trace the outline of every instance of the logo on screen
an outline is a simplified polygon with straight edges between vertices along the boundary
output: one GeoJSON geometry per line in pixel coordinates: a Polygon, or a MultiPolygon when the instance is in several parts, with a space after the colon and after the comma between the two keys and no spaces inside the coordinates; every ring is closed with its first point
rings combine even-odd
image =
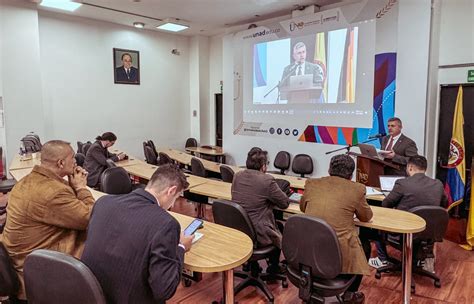
{"type": "Polygon", "coordinates": [[[293,129],[292,134],[295,136],[297,136],[299,133],[297,129],[293,129]]]}
{"type": "Polygon", "coordinates": [[[277,129],[277,134],[280,135],[282,134],[282,129],[280,128],[277,129]]]}
{"type": "Polygon", "coordinates": [[[272,126],[269,130],[270,135],[271,134],[274,134],[275,132],[275,130],[272,126]]]}
{"type": "Polygon", "coordinates": [[[287,127],[284,131],[285,135],[289,136],[288,135],[290,134],[290,131],[287,127]]]}
{"type": "Polygon", "coordinates": [[[293,31],[297,29],[301,29],[303,28],[305,24],[304,22],[300,22],[296,23],[295,22],[291,22],[289,26],[291,32],[292,31],[293,31]]]}

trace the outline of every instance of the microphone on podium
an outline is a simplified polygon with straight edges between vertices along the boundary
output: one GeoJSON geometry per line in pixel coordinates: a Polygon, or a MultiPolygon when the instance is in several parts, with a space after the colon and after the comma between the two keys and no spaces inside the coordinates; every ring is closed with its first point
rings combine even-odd
{"type": "Polygon", "coordinates": [[[387,135],[385,134],[387,133],[381,133],[379,134],[373,135],[368,137],[368,139],[376,139],[381,138],[387,135]]]}

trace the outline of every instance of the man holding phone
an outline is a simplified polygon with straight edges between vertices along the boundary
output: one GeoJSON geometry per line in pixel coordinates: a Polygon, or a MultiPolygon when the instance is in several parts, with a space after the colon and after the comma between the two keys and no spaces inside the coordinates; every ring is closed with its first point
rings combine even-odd
{"type": "Polygon", "coordinates": [[[159,167],[152,176],[145,189],[138,189],[126,195],[111,195],[102,197],[97,201],[92,213],[82,260],[96,276],[102,287],[108,303],[163,303],[173,296],[180,281],[185,252],[190,250],[194,236],[181,233],[181,228],[179,224],[167,211],[181,194],[189,185],[183,172],[174,165],[169,164],[159,167]]]}

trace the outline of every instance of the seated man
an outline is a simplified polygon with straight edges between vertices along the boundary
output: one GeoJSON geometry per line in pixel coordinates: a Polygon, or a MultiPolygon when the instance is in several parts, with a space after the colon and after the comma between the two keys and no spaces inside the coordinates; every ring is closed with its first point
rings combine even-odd
{"type": "Polygon", "coordinates": [[[355,280],[343,295],[344,303],[363,303],[365,298],[364,294],[358,291],[362,279],[362,275],[368,275],[370,273],[366,258],[371,252],[364,252],[359,240],[358,233],[354,223],[354,213],[359,220],[365,222],[370,221],[373,215],[372,211],[365,198],[365,186],[351,181],[355,166],[354,160],[348,155],[343,154],[331,157],[329,172],[329,177],[306,180],[305,191],[300,203],[300,209],[307,214],[320,218],[324,220],[333,227],[336,232],[340,245],[342,256],[342,273],[349,274],[358,274],[355,280]]]}
{"type": "MultiPolygon", "coordinates": [[[[281,249],[282,234],[277,228],[273,212],[273,208],[277,207],[282,209],[286,209],[291,201],[288,197],[279,187],[276,181],[271,175],[265,174],[268,162],[267,157],[267,152],[253,148],[248,154],[246,165],[247,169],[239,172],[235,174],[232,185],[232,200],[241,205],[247,213],[252,223],[257,236],[257,241],[258,247],[264,247],[272,244],[281,249]]],[[[268,273],[276,273],[281,272],[279,264],[280,251],[275,251],[275,255],[270,260],[269,266],[267,270],[268,273]]]]}
{"type": "MultiPolygon", "coordinates": [[[[396,181],[392,191],[382,202],[382,207],[393,208],[407,211],[412,208],[425,205],[440,206],[447,207],[447,199],[445,195],[443,185],[439,180],[433,179],[425,175],[427,167],[427,161],[425,157],[417,155],[409,158],[406,170],[408,177],[396,181]]],[[[375,268],[379,268],[387,264],[388,257],[386,247],[383,241],[385,235],[381,235],[380,239],[376,237],[377,257],[369,259],[369,265],[375,268]]]]}
{"type": "Polygon", "coordinates": [[[167,211],[189,184],[181,170],[173,165],[169,164],[161,166],[155,171],[145,189],[138,189],[126,195],[111,195],[100,198],[95,205],[92,214],[82,260],[94,273],[103,289],[107,303],[163,303],[173,296],[180,281],[185,252],[191,248],[193,236],[184,236],[179,223],[167,211]]]}
{"type": "Polygon", "coordinates": [[[36,249],[45,249],[61,251],[79,258],[82,252],[86,234],[86,230],[94,201],[91,193],[86,186],[87,172],[76,165],[75,154],[69,143],[58,140],[52,140],[43,145],[41,153],[41,165],[34,167],[31,173],[19,181],[10,193],[9,202],[7,208],[7,219],[3,237],[3,242],[12,260],[14,267],[18,274],[21,283],[18,299],[22,300],[26,299],[23,278],[23,267],[26,256],[36,249]],[[68,176],[68,180],[64,180],[64,176],[68,176]]]}

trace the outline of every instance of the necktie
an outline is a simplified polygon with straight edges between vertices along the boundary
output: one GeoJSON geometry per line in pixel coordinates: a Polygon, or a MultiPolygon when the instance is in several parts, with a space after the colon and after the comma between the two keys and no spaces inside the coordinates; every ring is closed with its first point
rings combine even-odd
{"type": "Polygon", "coordinates": [[[296,75],[302,75],[302,67],[303,66],[299,65],[298,70],[298,74],[296,75]]]}
{"type": "Polygon", "coordinates": [[[390,137],[389,143],[388,144],[385,150],[390,151],[392,150],[393,142],[393,137],[390,137]]]}
{"type": "Polygon", "coordinates": [[[128,69],[126,69],[127,78],[129,79],[130,77],[130,70],[128,69]]]}

